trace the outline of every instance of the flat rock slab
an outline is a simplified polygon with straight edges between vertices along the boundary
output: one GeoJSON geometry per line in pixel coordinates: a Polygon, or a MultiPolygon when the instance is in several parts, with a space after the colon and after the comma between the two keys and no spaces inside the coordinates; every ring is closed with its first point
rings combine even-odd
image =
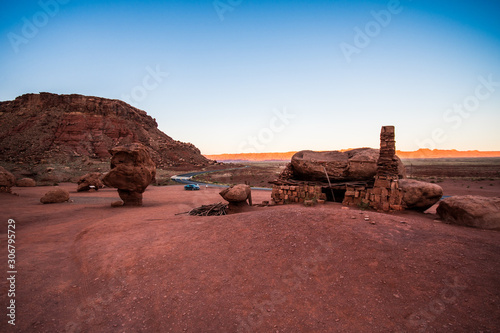
{"type": "MultiPolygon", "coordinates": [[[[316,181],[326,181],[328,180],[325,174],[325,169],[331,181],[339,181],[372,180],[377,171],[377,162],[379,158],[379,150],[370,148],[359,148],[343,152],[339,151],[327,151],[319,152],[306,150],[298,152],[292,157],[291,162],[294,179],[316,181]]],[[[395,158],[398,165],[398,171],[401,179],[406,176],[405,167],[397,156],[395,158]]]]}
{"type": "Polygon", "coordinates": [[[500,230],[500,198],[496,198],[477,196],[468,195],[464,196],[456,196],[447,198],[441,201],[437,209],[437,212],[441,218],[447,222],[460,225],[486,229],[500,230]]]}

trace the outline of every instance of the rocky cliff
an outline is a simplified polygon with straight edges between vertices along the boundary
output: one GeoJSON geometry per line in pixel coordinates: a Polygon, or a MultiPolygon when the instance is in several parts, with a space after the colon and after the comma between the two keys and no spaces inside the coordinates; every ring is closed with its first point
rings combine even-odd
{"type": "Polygon", "coordinates": [[[43,160],[63,162],[83,158],[106,159],[110,157],[108,150],[117,145],[140,142],[149,148],[152,157],[158,167],[172,167],[189,165],[202,166],[215,163],[204,157],[194,145],[174,140],[158,129],[156,121],[144,111],[137,109],[122,101],[81,95],[60,95],[48,93],[25,94],[12,101],[0,102],[0,160],[11,162],[38,163],[43,160]]]}

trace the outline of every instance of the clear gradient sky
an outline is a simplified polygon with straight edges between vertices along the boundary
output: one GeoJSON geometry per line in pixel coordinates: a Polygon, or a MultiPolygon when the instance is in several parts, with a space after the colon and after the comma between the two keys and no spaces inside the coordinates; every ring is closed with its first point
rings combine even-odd
{"type": "Polygon", "coordinates": [[[330,150],[368,146],[378,147],[380,126],[395,125],[398,150],[413,150],[424,148],[475,150],[500,150],[500,0],[454,1],[433,0],[349,1],[259,1],[255,0],[145,1],[43,0],[39,1],[2,1],[0,16],[0,100],[9,100],[26,93],[49,92],[63,94],[75,93],[124,100],[148,113],[157,120],[160,129],[175,139],[193,143],[205,154],[251,152],[275,152],[307,149],[330,150]]]}

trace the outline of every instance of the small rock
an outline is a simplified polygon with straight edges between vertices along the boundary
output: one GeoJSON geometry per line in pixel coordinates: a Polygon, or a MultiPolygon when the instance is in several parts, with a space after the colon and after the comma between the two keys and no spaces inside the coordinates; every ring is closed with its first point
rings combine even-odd
{"type": "Polygon", "coordinates": [[[304,205],[307,206],[314,206],[314,201],[312,200],[304,200],[304,205]]]}
{"type": "Polygon", "coordinates": [[[411,179],[399,179],[399,185],[403,193],[403,202],[407,209],[412,209],[422,211],[426,210],[432,206],[440,200],[443,194],[443,190],[440,186],[436,184],[419,181],[411,179]]]}
{"type": "Polygon", "coordinates": [[[36,181],[30,178],[23,178],[18,180],[17,179],[16,186],[21,187],[35,187],[36,185],[36,181]]]}
{"type": "Polygon", "coordinates": [[[0,166],[0,192],[4,192],[11,193],[11,187],[15,185],[16,181],[14,175],[7,170],[0,166]]]}
{"type": "Polygon", "coordinates": [[[40,202],[44,204],[55,203],[60,203],[64,202],[69,201],[69,192],[64,189],[60,188],[56,188],[47,192],[40,200],[40,202]]]}
{"type": "Polygon", "coordinates": [[[102,174],[97,172],[92,172],[94,173],[89,173],[79,178],[78,183],[77,181],[78,186],[77,187],[77,192],[88,191],[93,190],[91,189],[97,190],[104,187],[104,184],[103,184],[101,179],[103,175],[102,174]]]}

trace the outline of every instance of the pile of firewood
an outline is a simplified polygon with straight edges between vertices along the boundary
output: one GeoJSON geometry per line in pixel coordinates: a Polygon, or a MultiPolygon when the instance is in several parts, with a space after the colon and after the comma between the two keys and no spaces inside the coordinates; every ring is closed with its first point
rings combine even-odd
{"type": "Polygon", "coordinates": [[[196,216],[217,216],[226,215],[226,211],[228,207],[228,205],[220,202],[219,203],[208,205],[202,205],[201,207],[195,208],[188,212],[189,215],[196,216]]]}

